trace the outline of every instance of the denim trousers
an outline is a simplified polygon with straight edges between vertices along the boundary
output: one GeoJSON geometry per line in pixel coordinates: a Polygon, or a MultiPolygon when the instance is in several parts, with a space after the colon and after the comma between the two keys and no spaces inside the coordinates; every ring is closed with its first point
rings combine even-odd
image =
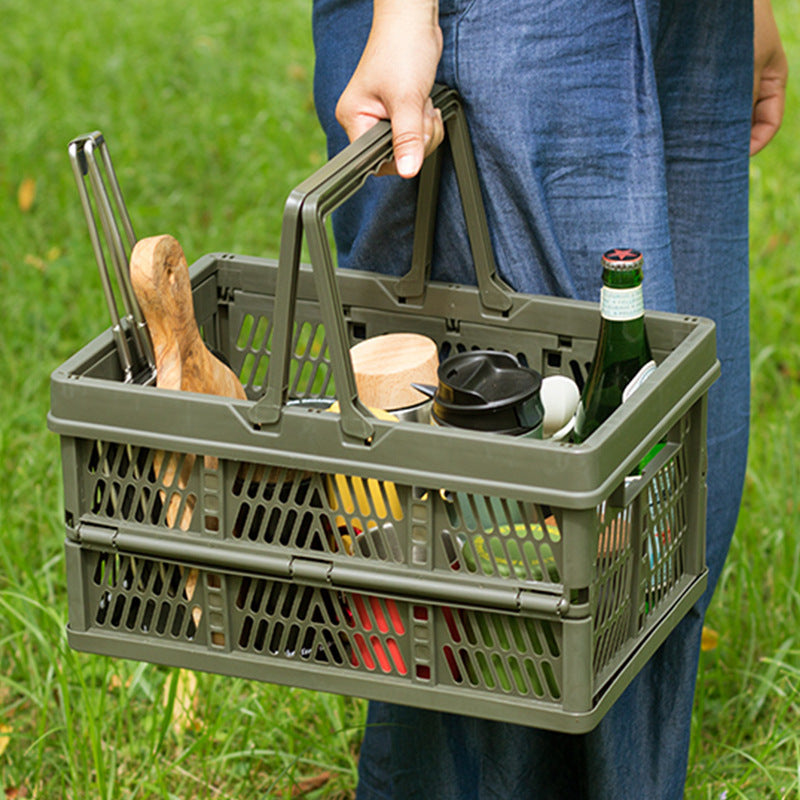
{"type": "MultiPolygon", "coordinates": [[[[468,122],[495,256],[501,276],[517,291],[598,300],[601,278],[600,253],[614,246],[634,247],[645,254],[645,307],[713,318],[723,373],[709,393],[707,553],[710,587],[594,729],[585,735],[566,734],[372,701],[359,764],[358,800],[528,798],[679,798],[683,796],[702,621],[734,532],[744,477],[749,420],[748,151],[752,88],[752,0],[440,0],[439,16],[445,42],[437,79],[461,93],[468,122]]],[[[375,176],[333,216],[338,266],[399,274],[409,268],[416,188],[413,181],[375,176]]],[[[371,22],[371,0],[314,0],[315,103],[332,155],[348,142],[334,115],[335,104],[358,62],[371,22]]],[[[452,169],[445,158],[436,224],[432,279],[474,284],[471,258],[452,169]]]]}

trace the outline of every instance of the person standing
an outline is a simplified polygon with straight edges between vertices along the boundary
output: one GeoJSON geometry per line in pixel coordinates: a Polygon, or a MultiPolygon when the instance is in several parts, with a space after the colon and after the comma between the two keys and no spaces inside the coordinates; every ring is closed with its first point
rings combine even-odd
{"type": "MultiPolygon", "coordinates": [[[[736,522],[744,477],[749,420],[748,158],[771,141],[782,121],[787,65],[769,0],[378,0],[314,0],[315,103],[332,155],[381,119],[392,120],[395,176],[372,179],[333,216],[339,266],[402,274],[409,266],[416,190],[413,180],[424,157],[443,140],[443,122],[428,97],[435,80],[456,89],[463,99],[499,275],[517,291],[596,300],[600,287],[599,254],[622,242],[643,252],[646,260],[645,305],[649,308],[709,317],[716,321],[722,376],[709,392],[708,590],[591,733],[571,735],[384,703],[371,703],[359,767],[358,800],[460,800],[492,798],[681,798],[685,781],[692,707],[703,617],[724,562],[736,522]]],[[[452,167],[444,161],[431,276],[434,280],[475,283],[452,167]]]]}

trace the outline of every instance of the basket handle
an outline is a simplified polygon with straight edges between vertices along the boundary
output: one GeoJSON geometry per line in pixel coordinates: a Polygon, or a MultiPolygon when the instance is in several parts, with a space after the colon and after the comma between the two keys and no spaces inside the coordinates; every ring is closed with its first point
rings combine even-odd
{"type": "MultiPolygon", "coordinates": [[[[368,443],[373,435],[372,415],[359,401],[349,353],[347,333],[331,250],[324,222],[327,215],[354,194],[392,155],[392,136],[389,121],[382,121],[348,146],[292,191],[285,205],[282,227],[276,290],[271,359],[265,393],[250,409],[252,423],[270,425],[279,420],[286,393],[302,237],[305,233],[324,326],[328,337],[343,433],[349,438],[368,443]]],[[[480,300],[486,310],[505,313],[512,305],[512,290],[498,277],[464,112],[457,92],[437,85],[432,94],[433,102],[441,111],[450,145],[475,268],[480,300]]],[[[420,176],[411,269],[395,284],[398,296],[415,298],[424,294],[432,248],[442,152],[438,150],[424,161],[420,176]]]]}

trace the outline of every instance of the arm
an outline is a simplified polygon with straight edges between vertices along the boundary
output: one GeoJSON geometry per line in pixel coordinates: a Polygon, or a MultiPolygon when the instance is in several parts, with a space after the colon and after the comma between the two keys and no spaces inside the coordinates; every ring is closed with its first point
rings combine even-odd
{"type": "Polygon", "coordinates": [[[372,28],[366,45],[354,74],[337,104],[336,115],[351,141],[373,126],[379,119],[390,119],[392,124],[396,172],[404,177],[411,177],[417,173],[425,156],[439,145],[443,137],[443,126],[440,113],[433,107],[430,97],[442,48],[442,35],[438,23],[438,0],[374,0],[372,28]]]}
{"type": "Polygon", "coordinates": [[[765,147],[777,132],[781,124],[784,110],[788,65],[772,10],[770,0],[754,0],[754,66],[753,107],[750,150],[752,156],[765,147]]]}

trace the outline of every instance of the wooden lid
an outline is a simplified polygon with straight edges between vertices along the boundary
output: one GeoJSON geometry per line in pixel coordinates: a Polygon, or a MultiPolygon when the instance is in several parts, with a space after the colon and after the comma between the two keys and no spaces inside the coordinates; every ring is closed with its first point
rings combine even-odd
{"type": "Polygon", "coordinates": [[[394,333],[369,338],[353,346],[350,352],[359,397],[362,403],[368,407],[392,410],[417,405],[427,398],[411,386],[413,382],[433,385],[437,383],[438,354],[435,342],[426,336],[410,333],[394,333]]]}

